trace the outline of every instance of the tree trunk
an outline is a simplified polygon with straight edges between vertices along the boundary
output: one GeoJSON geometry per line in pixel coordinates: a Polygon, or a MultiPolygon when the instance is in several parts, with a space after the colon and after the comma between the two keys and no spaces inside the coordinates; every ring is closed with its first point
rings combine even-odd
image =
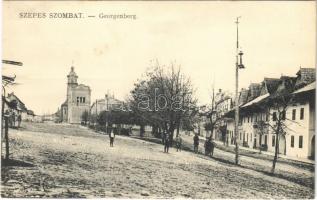
{"type": "Polygon", "coordinates": [[[279,139],[278,135],[279,137],[280,128],[280,124],[278,124],[277,130],[275,134],[276,136],[275,148],[275,152],[274,156],[273,163],[271,171],[272,174],[274,174],[277,160],[278,159],[279,147],[279,139]]]}
{"type": "Polygon", "coordinates": [[[213,126],[210,131],[211,131],[210,135],[210,139],[213,139],[213,126]]]}
{"type": "Polygon", "coordinates": [[[145,127],[144,125],[140,125],[140,137],[144,137],[144,136],[145,129],[144,131],[145,127]]]}
{"type": "Polygon", "coordinates": [[[259,140],[259,144],[260,154],[262,151],[262,134],[260,134],[259,140]]]}
{"type": "Polygon", "coordinates": [[[180,136],[179,135],[180,123],[179,124],[178,122],[177,127],[176,137],[180,136]]]}

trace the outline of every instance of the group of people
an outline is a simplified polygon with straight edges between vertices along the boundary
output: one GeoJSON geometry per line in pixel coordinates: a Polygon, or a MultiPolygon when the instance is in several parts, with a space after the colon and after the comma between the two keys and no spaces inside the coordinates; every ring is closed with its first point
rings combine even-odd
{"type": "MultiPolygon", "coordinates": [[[[209,156],[213,156],[214,149],[215,145],[215,143],[213,142],[211,137],[207,138],[204,145],[205,151],[205,155],[209,156]]],[[[171,139],[172,141],[171,135],[165,132],[163,134],[162,141],[163,145],[164,143],[164,153],[168,153],[169,152],[169,148],[171,144],[171,139]]],[[[177,135],[175,139],[176,147],[176,152],[181,151],[183,141],[180,135],[177,135]]],[[[196,133],[193,138],[194,148],[194,152],[197,153],[198,153],[199,141],[200,140],[198,134],[196,133]]]]}
{"type": "MultiPolygon", "coordinates": [[[[215,145],[215,143],[213,142],[211,137],[208,137],[204,143],[205,153],[206,156],[213,156],[214,149],[215,145]]],[[[164,153],[168,153],[169,152],[169,148],[171,144],[171,139],[172,141],[171,135],[166,132],[163,133],[162,141],[164,145],[164,153]]],[[[109,136],[110,142],[110,147],[113,147],[114,144],[115,134],[112,127],[108,127],[107,132],[109,136]]],[[[176,147],[176,152],[181,151],[183,141],[180,135],[177,135],[175,139],[176,147]]],[[[194,147],[194,151],[197,155],[198,151],[199,145],[200,140],[198,135],[196,132],[193,138],[194,147]]]]}
{"type": "Polygon", "coordinates": [[[6,110],[4,114],[5,114],[6,117],[8,117],[8,123],[10,128],[17,128],[15,127],[19,128],[21,125],[22,118],[21,113],[17,113],[10,109],[6,110]]]}
{"type": "MultiPolygon", "coordinates": [[[[171,145],[171,135],[166,132],[164,132],[163,134],[162,141],[163,145],[164,143],[164,153],[168,153],[170,145],[171,145]]],[[[182,145],[182,139],[178,134],[175,139],[177,153],[179,151],[181,151],[182,145]]]]}
{"type": "MultiPolygon", "coordinates": [[[[215,145],[215,143],[213,142],[211,137],[208,137],[205,142],[204,145],[205,151],[205,155],[208,156],[213,156],[214,149],[215,145]]],[[[196,133],[193,138],[194,146],[194,152],[197,154],[198,153],[199,141],[200,140],[198,134],[196,133]]]]}

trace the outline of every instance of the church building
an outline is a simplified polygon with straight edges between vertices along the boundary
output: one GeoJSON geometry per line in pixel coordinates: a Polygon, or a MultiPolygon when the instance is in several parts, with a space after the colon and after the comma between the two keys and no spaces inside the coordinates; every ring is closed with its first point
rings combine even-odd
{"type": "Polygon", "coordinates": [[[67,84],[67,95],[66,100],[61,106],[60,114],[61,120],[59,121],[67,123],[76,124],[81,123],[82,119],[81,118],[82,114],[86,111],[89,112],[90,110],[90,104],[91,92],[90,87],[82,84],[78,84],[77,81],[78,77],[74,70],[74,68],[72,65],[70,73],[67,76],[68,81],[67,84]]]}

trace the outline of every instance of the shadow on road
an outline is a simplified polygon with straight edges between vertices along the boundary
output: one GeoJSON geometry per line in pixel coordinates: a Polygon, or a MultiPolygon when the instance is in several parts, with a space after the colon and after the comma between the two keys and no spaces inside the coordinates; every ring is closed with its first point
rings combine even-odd
{"type": "Polygon", "coordinates": [[[34,167],[34,165],[33,164],[18,160],[10,159],[1,159],[2,167],[10,166],[25,167],[34,167]]]}

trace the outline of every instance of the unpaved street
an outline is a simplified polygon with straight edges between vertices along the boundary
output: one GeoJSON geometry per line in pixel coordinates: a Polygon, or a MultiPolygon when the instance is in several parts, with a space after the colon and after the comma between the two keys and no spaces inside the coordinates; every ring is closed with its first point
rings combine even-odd
{"type": "MultiPolygon", "coordinates": [[[[178,153],[173,147],[168,155],[162,152],[164,146],[157,144],[118,135],[115,140],[115,146],[110,149],[108,137],[79,126],[47,124],[25,124],[21,130],[10,130],[12,161],[8,166],[2,166],[1,197],[96,197],[147,198],[171,197],[190,198],[313,198],[313,188],[307,184],[303,184],[283,178],[270,176],[250,168],[239,167],[222,161],[184,151],[178,153]]],[[[289,166],[294,171],[304,176],[303,181],[312,179],[314,172],[289,166]]]]}

